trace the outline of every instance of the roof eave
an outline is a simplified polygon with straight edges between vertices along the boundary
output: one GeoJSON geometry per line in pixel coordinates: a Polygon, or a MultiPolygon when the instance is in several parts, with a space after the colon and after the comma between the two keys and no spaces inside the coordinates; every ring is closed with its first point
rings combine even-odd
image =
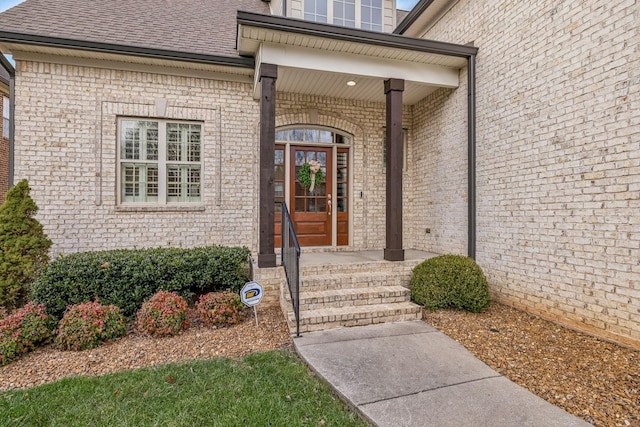
{"type": "Polygon", "coordinates": [[[405,31],[415,23],[415,22],[422,14],[433,2],[435,0],[420,0],[403,20],[396,27],[393,32],[395,34],[404,34],[405,31]]]}
{"type": "MultiPolygon", "coordinates": [[[[15,69],[13,66],[4,55],[0,53],[0,66],[6,70],[9,75],[10,79],[14,77],[15,75],[15,69]]],[[[0,82],[4,83],[5,85],[9,85],[10,81],[5,78],[4,76],[0,76],[0,82]]]]}
{"type": "Polygon", "coordinates": [[[247,57],[237,57],[218,55],[212,55],[144,47],[97,42],[82,40],[77,40],[11,32],[4,31],[0,31],[0,42],[25,44],[46,47],[72,49],[105,53],[144,57],[159,59],[177,60],[181,61],[231,67],[250,68],[254,68],[254,59],[247,57]]]}
{"type": "Polygon", "coordinates": [[[359,43],[437,54],[467,58],[476,55],[478,50],[476,47],[423,39],[412,38],[396,34],[383,33],[323,24],[296,19],[243,11],[238,11],[237,20],[238,25],[243,25],[306,35],[359,43]]]}

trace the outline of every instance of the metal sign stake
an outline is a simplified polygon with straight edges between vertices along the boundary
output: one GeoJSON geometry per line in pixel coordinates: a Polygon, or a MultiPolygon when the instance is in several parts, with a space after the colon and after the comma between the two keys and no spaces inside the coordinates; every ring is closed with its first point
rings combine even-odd
{"type": "Polygon", "coordinates": [[[255,281],[251,281],[246,283],[243,287],[240,292],[241,301],[248,306],[253,307],[255,320],[256,322],[256,327],[258,327],[257,304],[259,304],[262,299],[263,295],[263,290],[262,285],[255,281]]]}

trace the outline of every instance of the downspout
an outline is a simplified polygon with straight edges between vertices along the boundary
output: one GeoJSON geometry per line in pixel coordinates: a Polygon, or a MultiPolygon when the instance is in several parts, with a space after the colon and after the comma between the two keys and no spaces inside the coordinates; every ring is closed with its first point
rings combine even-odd
{"type": "Polygon", "coordinates": [[[9,135],[9,148],[8,171],[8,188],[13,187],[14,183],[14,144],[15,122],[15,70],[10,71],[10,80],[9,91],[10,106],[9,135]]]}
{"type": "Polygon", "coordinates": [[[468,56],[468,256],[474,260],[476,256],[476,99],[475,76],[475,55],[468,56]]]}

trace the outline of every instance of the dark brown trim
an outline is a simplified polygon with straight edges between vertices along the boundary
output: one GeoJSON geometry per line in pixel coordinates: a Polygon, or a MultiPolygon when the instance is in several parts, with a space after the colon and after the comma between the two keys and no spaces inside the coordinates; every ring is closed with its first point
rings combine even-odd
{"type": "Polygon", "coordinates": [[[275,177],[274,167],[275,145],[276,84],[277,74],[277,65],[271,64],[261,64],[259,74],[261,87],[260,110],[260,149],[259,202],[259,244],[258,267],[263,268],[276,267],[276,256],[274,250],[275,189],[274,185],[275,177]]]}
{"type": "Polygon", "coordinates": [[[398,79],[389,79],[384,82],[384,89],[386,96],[386,149],[387,157],[386,180],[386,246],[384,250],[384,259],[391,261],[404,261],[403,238],[403,215],[402,178],[403,156],[402,123],[402,99],[404,88],[404,80],[398,79]]]}
{"type": "Polygon", "coordinates": [[[238,11],[237,19],[238,25],[269,29],[286,32],[366,44],[396,48],[414,51],[466,58],[477,53],[477,48],[471,46],[407,37],[401,35],[362,30],[307,21],[299,19],[289,18],[243,11],[238,11]]]}
{"type": "Polygon", "coordinates": [[[467,71],[468,83],[467,95],[468,101],[468,114],[467,118],[468,124],[468,223],[468,257],[475,259],[476,257],[477,199],[476,186],[476,71],[475,56],[471,56],[468,60],[468,67],[467,71]]]}
{"type": "Polygon", "coordinates": [[[173,60],[214,65],[247,68],[254,68],[255,63],[253,58],[203,54],[135,46],[79,40],[68,39],[0,31],[0,42],[15,43],[48,47],[71,49],[144,57],[158,59],[173,60]]]}

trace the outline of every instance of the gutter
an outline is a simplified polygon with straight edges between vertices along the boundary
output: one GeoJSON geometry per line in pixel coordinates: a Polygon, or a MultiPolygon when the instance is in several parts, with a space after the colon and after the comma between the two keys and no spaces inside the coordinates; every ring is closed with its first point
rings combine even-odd
{"type": "Polygon", "coordinates": [[[266,15],[252,12],[238,11],[237,18],[238,25],[242,25],[304,35],[357,43],[394,48],[450,56],[467,58],[471,55],[477,54],[478,49],[472,46],[408,37],[396,34],[384,33],[318,23],[299,19],[281,17],[273,15],[266,15]]]}
{"type": "Polygon", "coordinates": [[[9,98],[10,102],[9,113],[10,117],[9,124],[9,146],[8,169],[8,188],[13,187],[14,177],[14,144],[15,122],[15,69],[2,53],[0,53],[0,65],[10,74],[9,85],[9,98]]]}
{"type": "Polygon", "coordinates": [[[126,45],[60,38],[28,34],[0,31],[0,42],[9,43],[15,43],[46,47],[70,49],[150,58],[180,61],[212,65],[246,68],[254,68],[254,58],[203,54],[126,45]]]}

